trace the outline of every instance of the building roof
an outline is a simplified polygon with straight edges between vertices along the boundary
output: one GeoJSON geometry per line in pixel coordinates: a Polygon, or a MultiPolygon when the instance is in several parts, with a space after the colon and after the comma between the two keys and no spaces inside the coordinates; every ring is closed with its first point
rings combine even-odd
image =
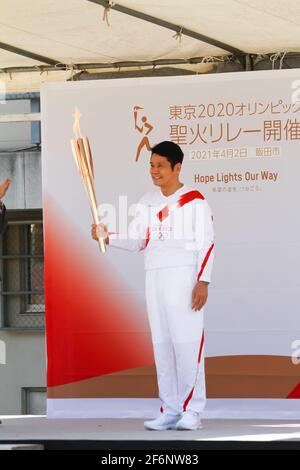
{"type": "Polygon", "coordinates": [[[0,79],[6,82],[7,91],[38,91],[41,81],[67,80],[80,70],[99,71],[112,69],[116,70],[132,68],[135,64],[137,69],[142,65],[155,66],[175,64],[201,72],[207,71],[211,63],[235,56],[242,60],[248,54],[268,54],[300,52],[300,4],[298,0],[196,0],[123,0],[119,3],[105,0],[1,0],[0,35],[0,79]]]}

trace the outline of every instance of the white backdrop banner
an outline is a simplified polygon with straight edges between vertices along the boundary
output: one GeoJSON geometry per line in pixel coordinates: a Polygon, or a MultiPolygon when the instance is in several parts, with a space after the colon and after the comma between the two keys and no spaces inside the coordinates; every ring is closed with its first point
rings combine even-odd
{"type": "MultiPolygon", "coordinates": [[[[81,133],[89,138],[94,164],[96,193],[99,201],[98,213],[109,219],[110,230],[123,232],[132,218],[134,204],[153,186],[149,174],[150,147],[165,139],[180,144],[185,156],[180,180],[204,194],[213,211],[216,236],[214,273],[205,314],[207,394],[209,398],[228,399],[276,399],[291,400],[299,407],[300,389],[300,318],[299,314],[300,262],[299,178],[300,168],[300,69],[180,77],[104,80],[46,84],[42,89],[43,190],[44,197],[45,265],[49,412],[50,416],[78,416],[79,405],[74,408],[74,400],[83,400],[85,410],[90,404],[96,416],[114,416],[114,405],[107,407],[115,399],[124,404],[123,415],[142,416],[140,400],[155,400],[157,396],[154,363],[144,298],[143,257],[141,253],[131,253],[111,248],[103,255],[90,235],[91,215],[87,199],[70,148],[74,108],[78,107],[81,114],[81,133]]],[[[79,416],[90,416],[86,410],[79,416]]]]}

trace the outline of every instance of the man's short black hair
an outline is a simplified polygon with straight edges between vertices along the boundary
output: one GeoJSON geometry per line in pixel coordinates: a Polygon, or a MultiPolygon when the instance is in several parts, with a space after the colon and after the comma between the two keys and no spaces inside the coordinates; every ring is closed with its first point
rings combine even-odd
{"type": "Polygon", "coordinates": [[[176,143],[169,141],[164,141],[157,144],[153,147],[151,149],[151,153],[154,154],[154,153],[167,158],[167,159],[170,163],[172,168],[172,170],[177,163],[182,163],[184,156],[184,155],[180,147],[176,143]]]}

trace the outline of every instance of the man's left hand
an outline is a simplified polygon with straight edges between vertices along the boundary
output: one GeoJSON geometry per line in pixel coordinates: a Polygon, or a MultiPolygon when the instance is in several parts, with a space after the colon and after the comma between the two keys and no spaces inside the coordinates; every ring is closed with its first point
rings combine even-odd
{"type": "Polygon", "coordinates": [[[203,281],[198,281],[200,282],[197,282],[192,292],[192,309],[196,311],[199,311],[205,304],[207,300],[208,294],[208,283],[203,281]]]}
{"type": "Polygon", "coordinates": [[[0,201],[4,197],[12,181],[10,178],[6,178],[6,180],[2,183],[0,185],[0,201]]]}

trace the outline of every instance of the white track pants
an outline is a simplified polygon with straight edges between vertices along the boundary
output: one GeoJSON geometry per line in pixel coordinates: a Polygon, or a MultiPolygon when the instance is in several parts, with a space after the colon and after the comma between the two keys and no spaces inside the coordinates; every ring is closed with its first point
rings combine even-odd
{"type": "Polygon", "coordinates": [[[157,374],[159,393],[162,404],[162,411],[172,414],[177,414],[189,410],[199,413],[203,411],[206,399],[204,361],[204,340],[203,317],[204,309],[197,311],[192,310],[191,306],[192,300],[192,291],[196,283],[197,273],[196,266],[180,266],[146,271],[146,298],[148,314],[152,337],[157,374]]]}

